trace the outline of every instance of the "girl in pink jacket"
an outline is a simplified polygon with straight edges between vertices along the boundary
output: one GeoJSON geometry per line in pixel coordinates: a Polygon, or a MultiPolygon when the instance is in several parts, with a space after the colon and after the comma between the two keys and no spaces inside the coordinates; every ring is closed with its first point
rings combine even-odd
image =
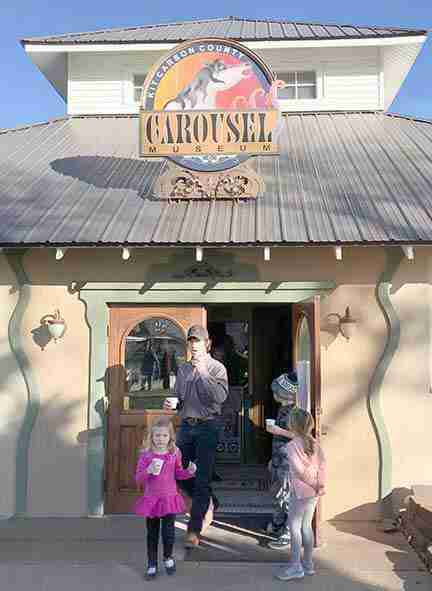
{"type": "Polygon", "coordinates": [[[289,465],[289,477],[291,494],[289,516],[289,520],[291,535],[291,553],[289,565],[275,576],[281,580],[287,580],[303,578],[305,574],[310,575],[315,574],[312,556],[314,541],[312,526],[312,521],[319,495],[324,495],[325,477],[325,459],[323,451],[311,434],[314,427],[314,420],[310,413],[296,407],[290,415],[289,429],[296,435],[285,447],[289,465]],[[301,560],[301,548],[303,544],[304,550],[303,560],[301,560]]]}
{"type": "Polygon", "coordinates": [[[177,491],[176,480],[182,480],[192,478],[196,471],[196,465],[190,462],[187,469],[183,469],[181,453],[175,444],[175,435],[172,422],[162,417],[154,423],[151,427],[146,445],[139,458],[136,471],[136,479],[137,485],[144,488],[144,494],[138,500],[135,506],[135,514],[146,517],[147,527],[147,547],[148,559],[147,580],[154,579],[158,573],[157,561],[160,530],[162,530],[163,552],[165,571],[170,575],[175,574],[176,568],[173,552],[175,537],[175,514],[185,512],[185,506],[183,498],[177,491]]]}

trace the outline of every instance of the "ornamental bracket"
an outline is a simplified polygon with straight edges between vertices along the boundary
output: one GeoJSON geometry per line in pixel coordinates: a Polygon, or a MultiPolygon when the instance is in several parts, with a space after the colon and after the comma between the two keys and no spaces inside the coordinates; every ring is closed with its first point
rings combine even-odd
{"type": "Polygon", "coordinates": [[[183,200],[232,200],[255,199],[259,193],[263,193],[265,186],[262,177],[246,164],[242,164],[231,169],[218,172],[198,172],[182,168],[169,162],[167,170],[157,179],[154,189],[155,196],[160,199],[172,201],[183,200]]]}

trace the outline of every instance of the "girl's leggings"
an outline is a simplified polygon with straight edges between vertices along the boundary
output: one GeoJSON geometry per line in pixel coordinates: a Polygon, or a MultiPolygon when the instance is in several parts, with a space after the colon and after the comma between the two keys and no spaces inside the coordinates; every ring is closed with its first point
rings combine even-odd
{"type": "Polygon", "coordinates": [[[312,520],[317,502],[317,497],[313,497],[304,499],[298,499],[295,495],[294,490],[291,495],[289,514],[288,513],[291,535],[291,549],[290,564],[297,567],[301,566],[301,547],[304,546],[304,563],[310,563],[312,559],[312,554],[314,543],[314,539],[312,527],[312,520]]]}
{"type": "Polygon", "coordinates": [[[160,532],[160,526],[162,521],[162,531],[163,553],[164,560],[165,559],[172,557],[175,538],[175,514],[170,514],[160,518],[147,518],[147,543],[148,563],[152,566],[156,566],[158,561],[158,547],[160,532]]]}

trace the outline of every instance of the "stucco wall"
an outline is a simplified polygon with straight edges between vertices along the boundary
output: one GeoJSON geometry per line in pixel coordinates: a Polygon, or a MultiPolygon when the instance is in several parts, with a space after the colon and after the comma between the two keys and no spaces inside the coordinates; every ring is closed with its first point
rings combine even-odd
{"type": "Polygon", "coordinates": [[[391,442],[393,461],[393,485],[394,489],[410,487],[414,484],[432,484],[432,473],[430,469],[430,420],[432,416],[431,373],[431,335],[430,312],[431,301],[430,268],[430,249],[416,249],[416,255],[414,263],[404,259],[395,276],[392,291],[392,301],[401,324],[400,346],[386,375],[382,390],[382,403],[391,442]],[[425,277],[429,278],[428,283],[424,281],[425,277]]]}
{"type": "Polygon", "coordinates": [[[25,384],[14,356],[11,351],[8,336],[8,324],[16,304],[18,295],[14,288],[15,284],[15,278],[4,257],[0,252],[0,393],[0,447],[1,451],[0,470],[1,493],[0,498],[0,517],[9,516],[15,512],[15,463],[16,443],[26,406],[26,391],[25,384]]]}
{"type": "MultiPolygon", "coordinates": [[[[264,263],[262,249],[235,250],[236,262],[257,266],[258,280],[287,281],[336,281],[337,289],[322,301],[321,327],[323,424],[326,434],[323,440],[329,463],[328,492],[324,504],[324,518],[365,519],[378,517],[376,502],[378,491],[378,456],[376,439],[367,410],[367,396],[370,379],[384,347],[387,333],[385,321],[375,298],[375,285],[385,266],[385,251],[380,248],[345,248],[342,261],[336,261],[332,248],[288,249],[272,249],[272,261],[264,263]],[[333,313],[343,314],[347,304],[358,321],[356,333],[349,342],[335,333],[333,313]]],[[[131,261],[122,262],[119,249],[93,251],[82,249],[68,252],[62,262],[55,263],[53,250],[34,250],[25,257],[25,267],[32,283],[31,298],[23,320],[26,349],[40,387],[41,410],[33,432],[31,454],[29,512],[34,515],[51,514],[81,515],[86,513],[86,442],[89,357],[89,337],[82,301],[67,289],[72,281],[139,282],[148,279],[151,265],[170,261],[174,251],[167,249],[133,251],[131,261]],[[68,323],[67,333],[59,343],[49,342],[44,350],[35,342],[35,330],[44,314],[53,312],[57,306],[68,323]]],[[[395,486],[405,486],[422,480],[428,444],[424,418],[430,407],[429,384],[429,298],[427,257],[429,250],[423,249],[412,263],[403,263],[395,286],[394,303],[402,321],[401,346],[385,379],[383,390],[383,407],[393,449],[395,486]],[[407,432],[415,431],[420,439],[403,444],[400,435],[405,425],[407,391],[418,415],[418,421],[412,423],[407,432]],[[423,448],[421,459],[414,462],[410,459],[419,448],[423,448]]],[[[11,299],[2,280],[0,296],[8,301],[8,307],[1,307],[5,327],[12,306],[11,299]]],[[[14,463],[1,461],[0,474],[10,475],[14,463]]]]}

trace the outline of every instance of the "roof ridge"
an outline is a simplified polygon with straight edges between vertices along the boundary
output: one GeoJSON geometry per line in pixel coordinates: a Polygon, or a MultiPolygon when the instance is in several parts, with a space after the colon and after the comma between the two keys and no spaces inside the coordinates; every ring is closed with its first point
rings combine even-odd
{"type": "Polygon", "coordinates": [[[21,131],[50,124],[68,120],[72,119],[72,116],[66,116],[49,119],[45,121],[32,123],[13,128],[0,128],[0,135],[21,131]]]}
{"type": "Polygon", "coordinates": [[[187,24],[198,23],[236,21],[250,22],[273,23],[311,26],[334,27],[348,27],[356,29],[364,28],[380,30],[387,30],[410,33],[426,33],[429,31],[425,28],[417,28],[394,26],[390,25],[386,26],[382,25],[356,25],[349,23],[336,23],[312,22],[282,19],[280,18],[261,18],[241,17],[233,16],[203,18],[169,22],[163,23],[153,23],[124,27],[105,28],[91,31],[78,32],[76,33],[71,32],[51,35],[47,36],[27,37],[21,39],[21,43],[45,39],[50,39],[74,36],[77,37],[93,34],[101,34],[109,32],[125,31],[126,32],[130,31],[182,25],[187,24]]]}

